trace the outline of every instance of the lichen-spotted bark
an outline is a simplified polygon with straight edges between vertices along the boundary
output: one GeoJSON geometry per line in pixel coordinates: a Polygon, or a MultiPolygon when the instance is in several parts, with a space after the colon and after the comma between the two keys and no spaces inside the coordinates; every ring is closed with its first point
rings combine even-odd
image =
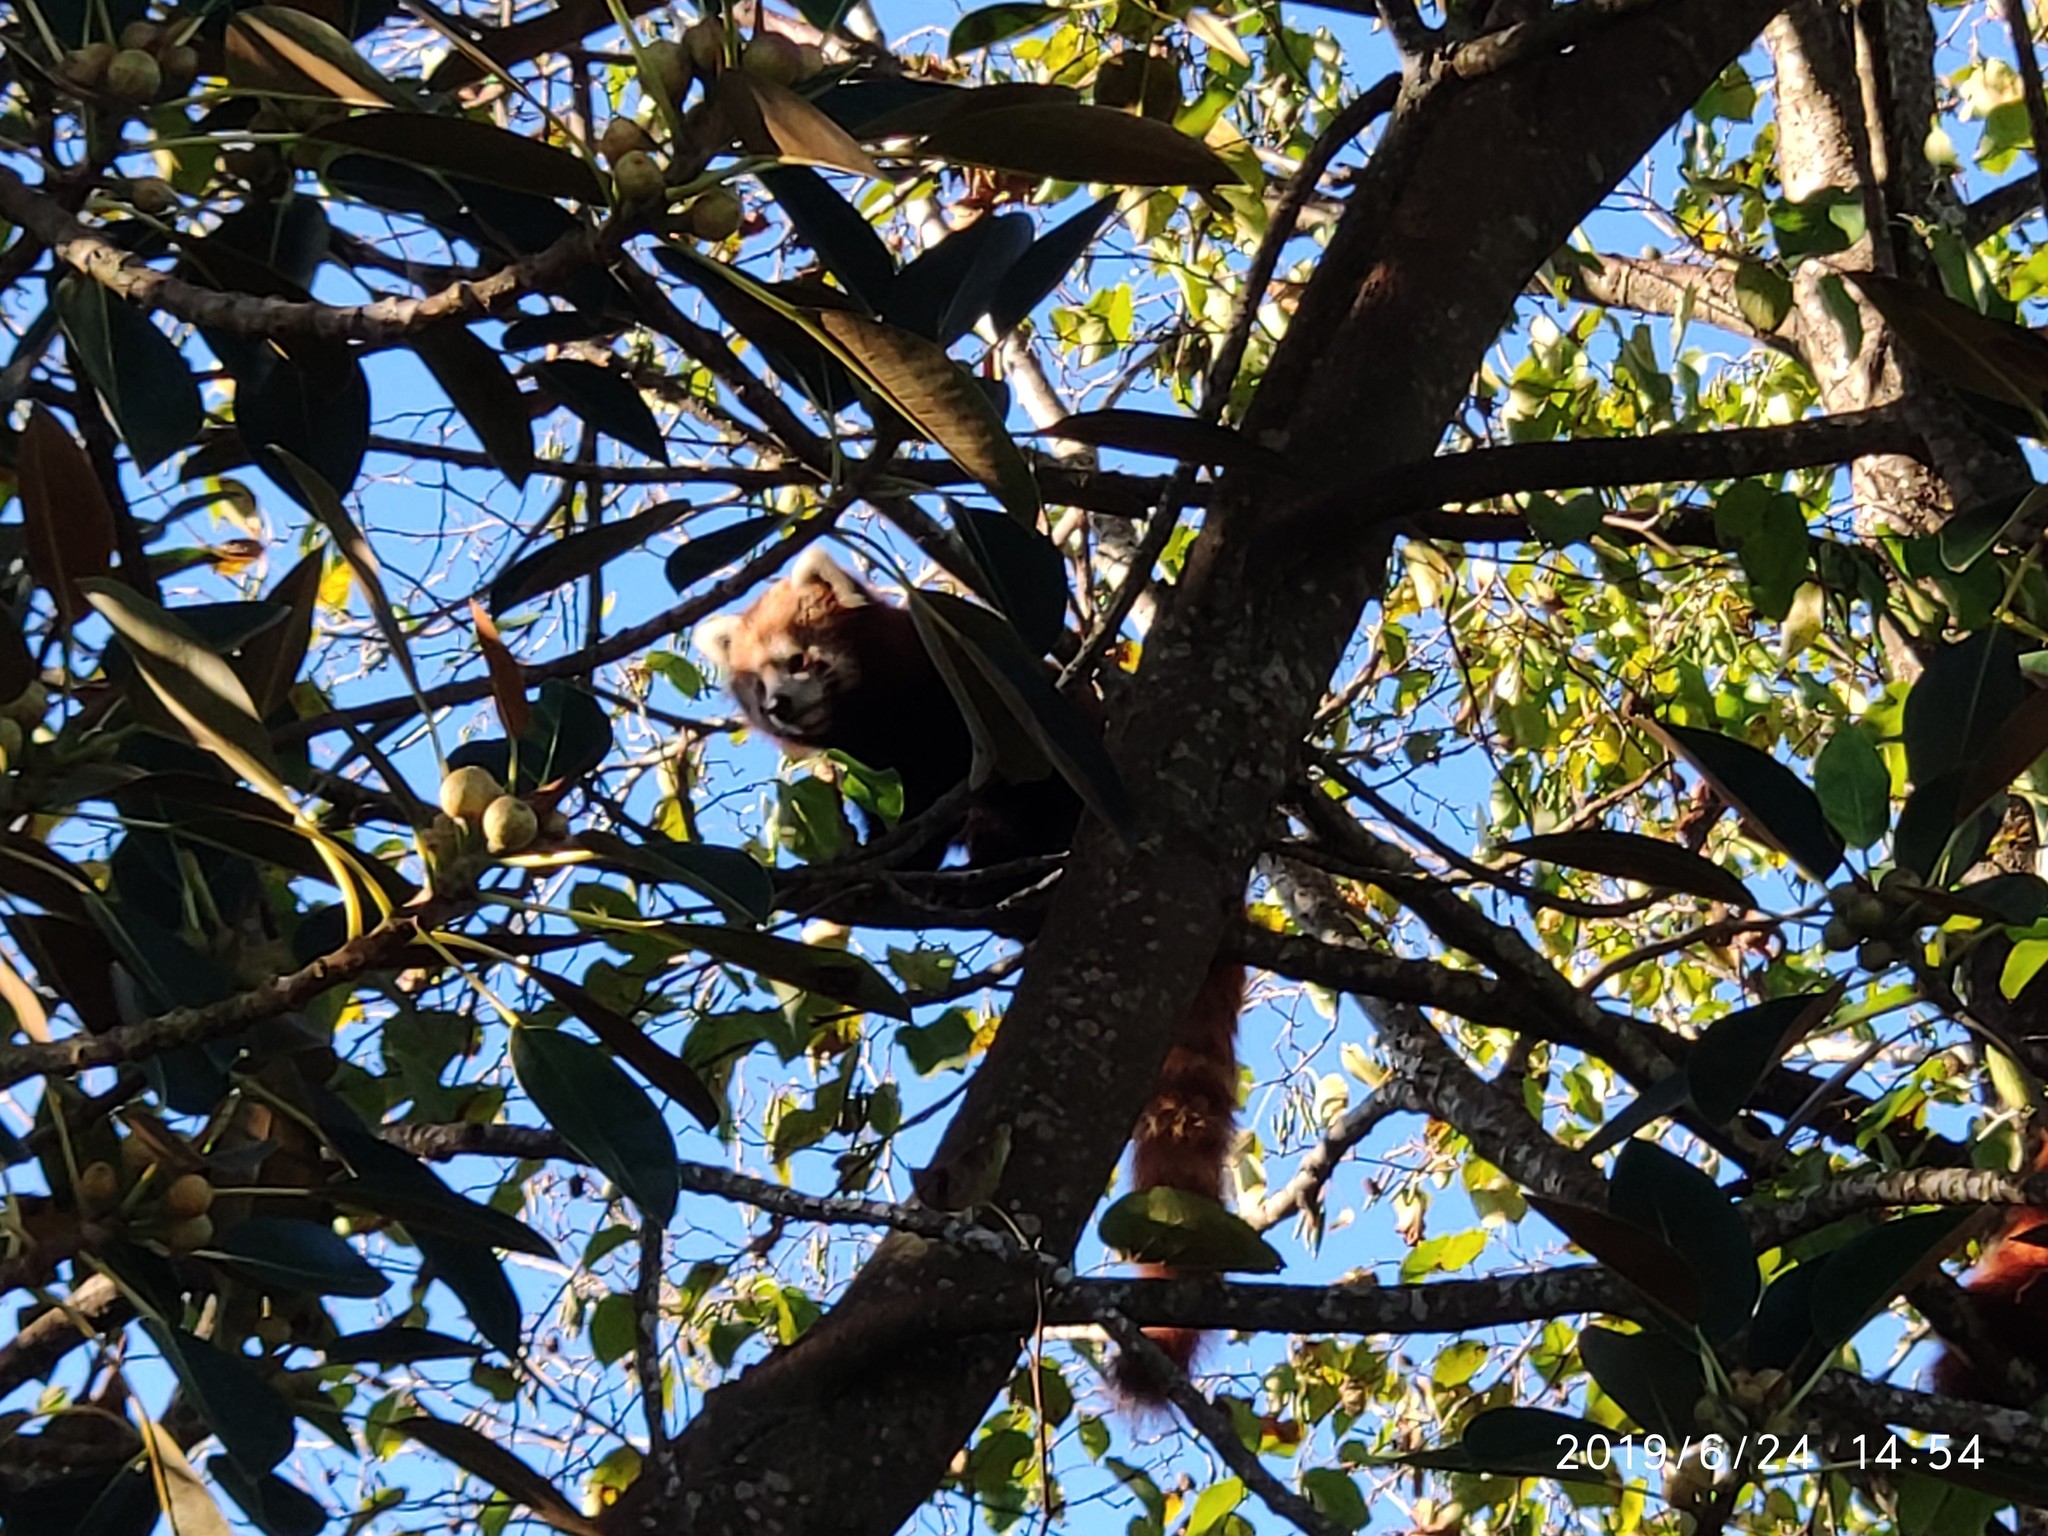
{"type": "MultiPolygon", "coordinates": [[[[951,1124],[938,1161],[970,1157],[1006,1127],[1010,1144],[995,1201],[1051,1253],[1068,1254],[1099,1196],[1243,886],[1313,709],[1377,579],[1372,538],[1349,536],[1305,549],[1286,520],[1284,488],[1228,478],[1155,634],[1111,744],[1142,818],[1125,843],[1090,827],[1077,844],[1005,1024],[951,1124]]],[[[1429,454],[1529,276],[1765,23],[1777,0],[1666,0],[1626,12],[1555,54],[1476,81],[1443,81],[1411,93],[1388,127],[1258,393],[1248,427],[1282,435],[1305,487],[1429,454]]],[[[884,1244],[822,1322],[803,1340],[713,1393],[676,1443],[672,1486],[637,1485],[606,1520],[613,1532],[885,1533],[927,1501],[1017,1359],[1020,1331],[962,1340],[940,1329],[925,1349],[874,1323],[919,1306],[940,1317],[951,1299],[999,1283],[983,1261],[900,1236],[884,1244]]]]}

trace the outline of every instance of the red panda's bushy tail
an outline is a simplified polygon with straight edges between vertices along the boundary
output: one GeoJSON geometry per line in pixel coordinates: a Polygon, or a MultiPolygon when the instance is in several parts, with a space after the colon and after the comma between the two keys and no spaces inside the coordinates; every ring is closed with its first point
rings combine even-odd
{"type": "MultiPolygon", "coordinates": [[[[1224,1168],[1234,1136],[1238,1077],[1235,1036],[1247,982],[1243,965],[1219,960],[1212,965],[1183,1022],[1150,1100],[1133,1133],[1133,1186],[1138,1189],[1170,1187],[1220,1201],[1224,1168]]],[[[1120,1356],[1112,1372],[1117,1389],[1136,1402],[1155,1405],[1165,1399],[1164,1385],[1137,1360],[1120,1356]]],[[[1178,1367],[1187,1368],[1202,1336],[1193,1329],[1157,1328],[1145,1333],[1178,1367]]],[[[1148,1277],[1170,1277],[1170,1268],[1148,1264],[1139,1271],[1148,1277]]]]}

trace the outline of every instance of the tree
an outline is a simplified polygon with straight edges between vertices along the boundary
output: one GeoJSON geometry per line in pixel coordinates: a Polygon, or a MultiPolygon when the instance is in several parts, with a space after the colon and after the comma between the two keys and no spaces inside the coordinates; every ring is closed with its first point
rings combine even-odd
{"type": "Polygon", "coordinates": [[[2027,1162],[2048,905],[2038,867],[2048,602],[2025,438],[2047,438],[2048,349],[2020,323],[2039,278],[2043,94],[2026,7],[1707,0],[1216,9],[999,5],[962,15],[945,43],[891,44],[868,7],[206,7],[26,0],[7,24],[0,289],[10,327],[0,861],[12,1341],[1,1347],[0,1520],[20,1532],[203,1530],[415,1529],[430,1502],[497,1529],[881,1532],[946,1515],[1167,1529],[1967,1530],[2048,1501],[2048,1441],[2026,1413],[1932,1396],[1875,1355],[1926,1324],[2017,1406],[2048,1385],[1952,1278],[2007,1210],[2048,1196],[2027,1162]],[[1100,813],[1029,893],[900,867],[899,787],[866,764],[776,764],[749,744],[682,638],[827,538],[894,583],[955,593],[927,615],[998,774],[1054,762],[1100,813]],[[1092,1273],[1106,1188],[1184,1007],[1218,953],[1259,967],[1236,1209],[1182,1236],[1222,1272],[1162,1281],[1092,1273]],[[1187,1436],[1159,1444],[1097,1385],[1105,1344],[1143,1352],[1151,1325],[1233,1332],[1169,1397],[1187,1436]],[[1104,757],[1076,697],[1098,689],[1110,721],[1104,757]]]}

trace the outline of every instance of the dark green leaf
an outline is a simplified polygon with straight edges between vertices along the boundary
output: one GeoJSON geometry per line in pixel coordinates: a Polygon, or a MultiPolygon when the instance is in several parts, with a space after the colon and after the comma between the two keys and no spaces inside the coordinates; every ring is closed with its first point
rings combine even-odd
{"type": "Polygon", "coordinates": [[[545,1523],[576,1536],[598,1536],[597,1523],[583,1516],[545,1476],[487,1435],[470,1427],[420,1414],[392,1418],[389,1429],[422,1444],[526,1508],[545,1523]]]}
{"type": "Polygon", "coordinates": [[[1473,1469],[1498,1475],[1547,1476],[1576,1481],[1619,1483],[1621,1472],[1612,1465],[1596,1470],[1585,1465],[1584,1460],[1561,1465],[1571,1446],[1585,1448],[1589,1440],[1601,1441],[1612,1437],[1612,1430],[1572,1415],[1542,1409],[1508,1407],[1484,1410],[1473,1417],[1458,1442],[1470,1458],[1473,1469]]]}
{"type": "Polygon", "coordinates": [[[238,669],[260,718],[267,720],[282,703],[296,681],[312,637],[315,610],[324,569],[324,555],[317,550],[301,559],[270,591],[269,600],[285,606],[285,617],[241,646],[238,669]]]}
{"type": "Polygon", "coordinates": [[[346,35],[314,16],[286,6],[260,5],[240,10],[227,24],[225,43],[225,69],[228,82],[237,88],[296,96],[326,97],[359,106],[404,106],[412,104],[410,92],[388,80],[355,50],[346,35]]]}
{"type": "Polygon", "coordinates": [[[1748,822],[1753,833],[1791,858],[1810,878],[1824,883],[1842,861],[1843,841],[1825,816],[1815,795],[1789,769],[1747,743],[1710,731],[1645,720],[1644,725],[1675,754],[1691,764],[1748,822]]]}
{"type": "Polygon", "coordinates": [[[1048,103],[1011,106],[955,114],[927,133],[922,150],[927,155],[952,162],[1076,182],[1126,186],[1214,187],[1241,184],[1240,176],[1202,143],[1166,123],[1103,107],[1048,103]]]}
{"type": "Polygon", "coordinates": [[[1743,316],[1760,334],[1769,335],[1777,331],[1791,312],[1793,301],[1793,290],[1790,281],[1773,267],[1759,263],[1745,262],[1738,266],[1734,286],[1736,304],[1743,316]]]}
{"type": "Polygon", "coordinates": [[[356,1206],[405,1223],[417,1241],[426,1232],[474,1245],[489,1245],[552,1260],[556,1254],[546,1239],[515,1217],[455,1192],[421,1161],[396,1146],[351,1127],[328,1123],[325,1130],[352,1170],[352,1177],[329,1187],[328,1192],[339,1203],[356,1206]]]}
{"type": "Polygon", "coordinates": [[[819,106],[868,141],[926,134],[944,123],[982,112],[1026,106],[1054,106],[1068,108],[1080,105],[1080,93],[1072,87],[1021,82],[995,83],[966,88],[925,81],[869,79],[840,85],[819,99],[819,106]]]}
{"type": "Polygon", "coordinates": [[[726,70],[711,85],[712,98],[734,128],[742,145],[754,154],[770,156],[786,163],[818,166],[881,181],[887,178],[847,132],[808,100],[776,82],[738,70],[726,70]]]}
{"type": "Polygon", "coordinates": [[[693,538],[673,550],[665,563],[664,574],[673,590],[681,594],[704,578],[750,554],[788,524],[788,519],[776,516],[755,517],[693,538]]]}
{"type": "Polygon", "coordinates": [[[604,1051],[557,1031],[520,1026],[511,1033],[511,1061],[516,1077],[543,1116],[579,1154],[598,1168],[634,1202],[644,1217],[666,1224],[674,1215],[678,1192],[675,1144],[656,1106],[604,1051]]]}
{"type": "Polygon", "coordinates": [[[1697,1430],[1692,1409],[1707,1387],[1698,1353],[1656,1333],[1625,1334],[1601,1326],[1582,1329],[1578,1344],[1581,1360],[1600,1387],[1644,1431],[1663,1435],[1674,1443],[1697,1430]]]}
{"type": "Polygon", "coordinates": [[[1747,1102],[1768,1071],[1790,1050],[1823,1022],[1840,996],[1840,985],[1822,991],[1779,998],[1730,1013],[1708,1026],[1687,1056],[1684,1069],[1694,1105],[1714,1124],[1728,1124],[1747,1102]]]}
{"type": "Polygon", "coordinates": [[[1692,893],[1743,910],[1756,910],[1759,904],[1741,880],[1717,865],[1679,845],[1633,833],[1596,829],[1531,837],[1506,845],[1502,852],[1625,879],[1658,888],[1692,893]]]}
{"type": "Polygon", "coordinates": [[[366,1332],[340,1336],[320,1348],[322,1356],[329,1364],[366,1363],[389,1366],[448,1359],[475,1359],[485,1352],[474,1340],[458,1338],[422,1328],[395,1324],[366,1332]]]}
{"type": "Polygon", "coordinates": [[[34,404],[16,446],[16,480],[21,505],[27,566],[39,585],[51,595],[64,627],[75,623],[89,610],[81,582],[105,575],[110,568],[115,547],[115,518],[87,453],[45,407],[34,404]]]}
{"type": "Polygon", "coordinates": [[[1006,335],[1053,293],[1068,272],[1094,245],[1096,238],[1115,212],[1117,198],[1106,195],[1045,233],[1006,271],[988,314],[998,335],[1006,335]]]}
{"type": "Polygon", "coordinates": [[[1680,1319],[1695,1320],[1701,1315],[1703,1304],[1699,1279],[1680,1254],[1660,1235],[1610,1212],[1529,1195],[1529,1205],[1563,1232],[1578,1246],[1680,1319]]]}
{"type": "Polygon", "coordinates": [[[1942,565],[1950,572],[1964,573],[2004,540],[2009,530],[2025,527],[2048,499],[2048,486],[2037,485],[2025,493],[1997,497],[1993,501],[1953,514],[1943,524],[1936,537],[1942,565]]]}
{"type": "Polygon", "coordinates": [[[1973,767],[2003,726],[2031,694],[2018,663],[2019,645],[2010,631],[1994,627],[1941,646],[1927,660],[1925,668],[1908,695],[1903,712],[1902,731],[1912,783],[1919,787],[1956,769],[1973,767]]]}
{"type": "Polygon", "coordinates": [[[513,132],[474,118],[372,112],[360,114],[321,127],[313,137],[314,144],[333,144],[421,168],[532,194],[602,207],[606,203],[605,189],[588,164],[574,155],[527,134],[513,132]]]}
{"type": "Polygon", "coordinates": [[[660,930],[671,942],[719,961],[858,1009],[905,1021],[912,1016],[903,998],[868,962],[844,950],[805,944],[773,935],[746,930],[681,923],[660,930]]]}
{"type": "Polygon", "coordinates": [[[955,23],[946,43],[946,54],[956,57],[1032,31],[1059,20],[1068,13],[1057,7],[1009,0],[968,12],[955,23]]]}
{"type": "Polygon", "coordinates": [[[197,383],[176,345],[140,309],[116,297],[93,279],[70,273],[57,285],[56,304],[73,357],[108,409],[139,470],[147,472],[197,437],[205,419],[197,383]]]}
{"type": "Polygon", "coordinates": [[[807,167],[791,165],[765,169],[758,174],[763,184],[790,219],[799,239],[816,253],[828,271],[872,314],[880,314],[888,301],[896,273],[895,260],[869,220],[817,172],[807,167]]]}
{"type": "Polygon", "coordinates": [[[1216,1202],[1184,1190],[1156,1185],[1121,1197],[1104,1212],[1097,1229],[1103,1242],[1133,1262],[1165,1265],[1177,1270],[1212,1272],[1273,1273],[1284,1267],[1284,1260],[1251,1226],[1216,1202]]]}
{"type": "Polygon", "coordinates": [[[571,411],[591,426],[640,453],[665,465],[669,462],[667,446],[661,428],[635,385],[621,371],[569,358],[531,364],[534,376],[560,396],[571,411]]]}
{"type": "Polygon", "coordinates": [[[963,1064],[972,1054],[976,1036],[973,1020],[963,1009],[951,1008],[929,1026],[907,1025],[898,1030],[895,1039],[915,1072],[922,1076],[929,1076],[942,1069],[963,1064]]]}
{"type": "Polygon", "coordinates": [[[1787,492],[1776,491],[1758,481],[1748,480],[1729,485],[1715,504],[1713,515],[1717,535],[1735,543],[1758,613],[1774,621],[1783,621],[1788,615],[1799,587],[1809,579],[1811,542],[1799,500],[1787,492]]]}
{"type": "Polygon", "coordinates": [[[311,470],[338,496],[349,494],[359,476],[370,433],[370,392],[359,362],[347,344],[281,334],[260,355],[265,365],[255,372],[229,364],[236,377],[235,421],[244,445],[258,464],[286,493],[311,510],[308,492],[284,463],[285,454],[311,470]]]}
{"type": "MultiPolygon", "coordinates": [[[[207,1461],[207,1474],[226,1492],[252,1524],[268,1536],[317,1536],[328,1525],[328,1514],[324,1507],[301,1489],[270,1472],[251,1475],[234,1458],[218,1454],[207,1461]]],[[[188,1536],[187,1529],[181,1522],[173,1522],[177,1536],[188,1536]]]]}
{"type": "Polygon", "coordinates": [[[434,1276],[457,1297],[476,1332],[504,1355],[515,1358],[521,1353],[523,1320],[519,1299],[497,1255],[484,1243],[468,1241],[424,1229],[416,1222],[408,1222],[408,1231],[434,1276]]]}
{"type": "Polygon", "coordinates": [[[1711,1340],[1730,1337],[1749,1321],[1760,1287],[1759,1269],[1746,1227],[1732,1200],[1703,1172],[1649,1141],[1635,1140],[1624,1147],[1617,1158],[1609,1188],[1613,1214],[1659,1236],[1682,1257],[1697,1280],[1703,1305],[1698,1322],[1711,1340]]]}
{"type": "Polygon", "coordinates": [[[507,788],[528,790],[580,780],[600,766],[614,745],[610,717],[602,704],[584,688],[558,678],[542,684],[531,706],[531,725],[518,739],[515,763],[513,747],[504,737],[469,741],[448,755],[449,767],[482,766],[507,788]]]}
{"type": "Polygon", "coordinates": [[[1769,215],[1781,254],[1789,258],[1837,254],[1850,248],[1865,232],[1866,218],[1860,189],[1827,187],[1802,200],[1777,200],[1769,206],[1769,215]]]}
{"type": "Polygon", "coordinates": [[[797,0],[796,10],[822,33],[829,35],[836,30],[852,7],[853,0],[797,0]]]}
{"type": "Polygon", "coordinates": [[[709,1129],[716,1129],[723,1117],[723,1106],[695,1070],[653,1041],[637,1023],[599,1002],[584,986],[537,969],[531,973],[535,981],[573,1015],[588,1026],[607,1050],[627,1063],[709,1129]]]}
{"type": "Polygon", "coordinates": [[[2042,404],[2048,396],[2048,342],[2024,327],[1990,317],[1933,289],[1895,277],[1869,272],[1844,272],[1899,334],[1921,363],[1957,389],[2020,412],[2032,433],[2041,432],[2042,404]]]}
{"type": "Polygon", "coordinates": [[[1692,1102],[1691,1085],[1683,1069],[1672,1072],[1639,1094],[1619,1113],[1602,1125],[1580,1148],[1581,1155],[1590,1159],[1617,1145],[1657,1119],[1671,1115],[1692,1102]]]}
{"type": "Polygon", "coordinates": [[[527,398],[494,349],[479,339],[462,322],[450,321],[423,330],[410,338],[414,349],[498,469],[516,486],[523,486],[534,464],[533,432],[527,398]]]}
{"type": "Polygon", "coordinates": [[[1068,596],[1064,559],[1047,534],[1007,516],[960,506],[947,500],[954,526],[977,569],[974,589],[1007,617],[1026,646],[1039,656],[1049,652],[1063,630],[1068,596]]]}
{"type": "Polygon", "coordinates": [[[1232,429],[1187,417],[1126,409],[1108,409],[1068,416],[1043,431],[1044,436],[1194,463],[1250,470],[1283,477],[1289,473],[1285,457],[1250,441],[1232,429]]]}
{"type": "Polygon", "coordinates": [[[578,843],[611,865],[651,883],[681,883],[707,897],[736,919],[763,922],[774,908],[773,878],[757,859],[740,849],[662,839],[634,844],[600,829],[579,833],[578,843]]]}
{"type": "Polygon", "coordinates": [[[1021,213],[986,214],[966,227],[945,236],[906,265],[895,279],[881,318],[889,324],[947,347],[967,333],[989,310],[1007,273],[1033,242],[1034,228],[1029,218],[1021,213]]]}
{"type": "Polygon", "coordinates": [[[1861,727],[1847,723],[1839,726],[1815,758],[1813,766],[1814,791],[1828,821],[1850,846],[1863,849],[1881,839],[1890,826],[1890,775],[1880,751],[1861,727]]]}
{"type": "Polygon", "coordinates": [[[1962,1239],[1965,1226],[1977,1213],[1966,1207],[1900,1217],[1860,1233],[1829,1255],[1809,1297],[1815,1350],[1822,1358],[1854,1336],[1875,1314],[1897,1296],[1927,1278],[1962,1239]]]}
{"type": "Polygon", "coordinates": [[[202,1255],[226,1266],[267,1290],[369,1298],[380,1296],[391,1282],[330,1228],[313,1222],[276,1217],[253,1216],[235,1225],[219,1240],[208,1245],[202,1255]]]}
{"type": "Polygon", "coordinates": [[[292,1409],[252,1363],[188,1332],[146,1317],[142,1324],[178,1378],[191,1405],[219,1439],[224,1450],[252,1474],[266,1472],[290,1453],[294,1438],[292,1409]]]}
{"type": "Polygon", "coordinates": [[[2028,687],[2021,699],[1989,732],[1962,779],[1958,797],[1958,814],[1969,815],[2000,793],[2048,752],[2048,689],[2028,687]]]}
{"type": "Polygon", "coordinates": [[[1812,1310],[1815,1290],[1827,1262],[1823,1258],[1797,1264],[1778,1273],[1761,1295],[1749,1338],[1748,1359],[1751,1369],[1795,1370],[1803,1360],[1807,1369],[1816,1361],[1812,1310]]]}
{"type": "Polygon", "coordinates": [[[491,582],[488,595],[490,611],[498,615],[526,600],[582,578],[618,558],[643,547],[647,541],[690,515],[697,508],[685,501],[660,501],[635,515],[583,529],[547,543],[512,563],[491,582]]]}

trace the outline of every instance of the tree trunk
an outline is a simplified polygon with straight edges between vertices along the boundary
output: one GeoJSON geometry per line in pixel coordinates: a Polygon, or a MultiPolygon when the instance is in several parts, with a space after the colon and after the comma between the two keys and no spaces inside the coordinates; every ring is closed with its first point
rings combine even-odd
{"type": "MultiPolygon", "coordinates": [[[[1049,1253],[1068,1256],[1099,1197],[1225,924],[1233,915],[1313,709],[1379,575],[1363,539],[1349,550],[1274,549],[1288,492],[1231,474],[1146,654],[1111,746],[1141,811],[1127,842],[1091,826],[1078,841],[1007,1019],[947,1133],[941,1165],[1009,1137],[996,1203],[1049,1253]]],[[[1254,405],[1248,429],[1283,441],[1304,488],[1430,454],[1527,279],[1765,23],[1778,0],[1666,0],[1579,28],[1567,51],[1540,52],[1483,79],[1440,73],[1410,91],[1364,174],[1254,405]]],[[[895,1529],[929,1498],[1018,1358],[1019,1333],[905,1349],[891,1319],[943,1313],[948,1297],[995,1283],[987,1260],[899,1236],[883,1244],[830,1313],[802,1340],[712,1394],[676,1442],[671,1487],[644,1478],[606,1520],[615,1532],[884,1533],[895,1529]]]]}

